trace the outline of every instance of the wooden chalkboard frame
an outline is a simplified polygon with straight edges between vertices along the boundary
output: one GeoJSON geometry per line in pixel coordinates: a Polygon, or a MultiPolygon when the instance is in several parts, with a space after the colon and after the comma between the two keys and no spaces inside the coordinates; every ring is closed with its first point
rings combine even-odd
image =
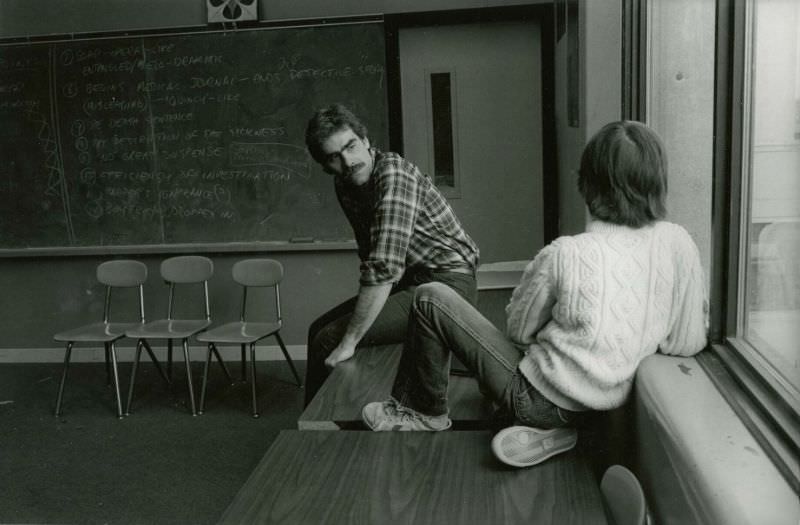
{"type": "MultiPolygon", "coordinates": [[[[351,251],[357,248],[354,240],[331,241],[311,240],[304,238],[299,240],[273,241],[198,242],[134,244],[65,246],[39,246],[0,248],[0,258],[10,257],[45,256],[144,254],[199,252],[218,252],[222,253],[247,252],[322,251],[351,251]]],[[[383,16],[365,16],[329,19],[299,20],[257,23],[244,25],[230,29],[226,27],[188,27],[114,32],[49,35],[38,37],[21,37],[0,39],[0,46],[27,44],[52,44],[99,40],[130,39],[145,37],[164,37],[189,35],[226,34],[241,31],[263,31],[279,29],[303,29],[349,25],[378,24],[383,25],[383,16]]],[[[386,100],[386,119],[390,111],[389,101],[386,100]]],[[[384,27],[384,44],[387,48],[386,36],[384,27]]]]}

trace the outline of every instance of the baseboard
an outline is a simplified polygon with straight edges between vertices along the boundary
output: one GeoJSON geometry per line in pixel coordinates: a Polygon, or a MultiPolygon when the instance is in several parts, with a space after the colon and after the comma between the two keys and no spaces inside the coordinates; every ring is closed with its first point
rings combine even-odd
{"type": "MultiPolygon", "coordinates": [[[[54,348],[0,348],[0,363],[40,363],[63,362],[65,353],[65,346],[54,348]]],[[[70,362],[104,362],[104,351],[102,347],[82,347],[75,346],[73,350],[70,362]]],[[[284,356],[277,345],[256,345],[256,359],[260,361],[283,360],[284,356]]],[[[235,361],[240,359],[240,348],[236,346],[218,346],[223,359],[227,361],[235,361]]],[[[117,358],[119,362],[133,362],[135,348],[131,346],[116,347],[117,358]]],[[[287,345],[287,350],[293,360],[306,360],[306,345],[287,345]]],[[[189,348],[190,360],[195,361],[203,361],[206,357],[206,346],[193,345],[189,348]]],[[[166,347],[158,345],[153,347],[153,351],[159,359],[166,358],[166,347]]],[[[183,361],[181,345],[175,345],[173,352],[173,359],[177,361],[183,361]]]]}

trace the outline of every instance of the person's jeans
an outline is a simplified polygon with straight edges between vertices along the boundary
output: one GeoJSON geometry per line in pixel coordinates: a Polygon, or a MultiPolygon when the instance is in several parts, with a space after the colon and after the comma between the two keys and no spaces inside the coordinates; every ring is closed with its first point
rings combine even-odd
{"type": "Polygon", "coordinates": [[[544,428],[559,427],[574,423],[577,414],[557,407],[537,391],[519,372],[518,365],[523,356],[523,349],[518,348],[473,306],[448,288],[435,283],[418,286],[412,306],[406,341],[391,396],[400,403],[426,415],[435,416],[448,414],[447,397],[451,351],[470,370],[475,373],[482,392],[524,424],[544,428]]]}
{"type": "MultiPolygon", "coordinates": [[[[469,304],[474,304],[477,297],[476,282],[473,274],[445,271],[432,271],[424,270],[408,274],[395,286],[378,316],[359,343],[357,348],[390,344],[402,343],[406,336],[410,312],[415,290],[419,284],[434,282],[442,283],[469,304]]],[[[310,325],[308,333],[307,362],[305,388],[305,406],[310,403],[329,373],[324,361],[337,346],[345,333],[354,309],[357,297],[353,297],[330,310],[318,318],[310,325]]]]}

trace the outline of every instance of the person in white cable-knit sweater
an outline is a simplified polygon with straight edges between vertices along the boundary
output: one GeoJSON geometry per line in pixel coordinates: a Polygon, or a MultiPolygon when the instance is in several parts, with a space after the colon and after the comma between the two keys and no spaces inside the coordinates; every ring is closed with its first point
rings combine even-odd
{"type": "Polygon", "coordinates": [[[526,269],[507,306],[507,332],[501,332],[456,293],[436,283],[421,285],[416,292],[404,350],[390,400],[366,404],[361,415],[372,430],[443,430],[450,427],[447,404],[450,355],[454,354],[475,374],[483,392],[521,424],[500,431],[493,440],[493,449],[500,460],[514,466],[532,465],[574,446],[577,436],[574,426],[582,413],[619,408],[629,395],[637,367],[643,358],[658,351],[673,355],[691,356],[705,347],[708,315],[707,292],[698,250],[685,228],[666,221],[667,161],[662,143],[655,132],[639,122],[624,121],[607,124],[588,142],[581,159],[578,185],[592,217],[584,234],[560,237],[540,251],[526,269]]]}

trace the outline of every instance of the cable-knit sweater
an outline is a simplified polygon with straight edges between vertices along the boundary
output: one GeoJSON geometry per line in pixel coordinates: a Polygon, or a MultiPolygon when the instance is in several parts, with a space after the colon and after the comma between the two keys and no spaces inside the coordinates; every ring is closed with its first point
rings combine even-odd
{"type": "Polygon", "coordinates": [[[636,369],[643,358],[659,350],[665,354],[691,356],[705,347],[708,318],[707,292],[697,246],[682,226],[663,221],[636,229],[593,220],[585,233],[559,238],[543,249],[527,267],[507,306],[507,336],[526,352],[518,367],[527,380],[554,404],[569,410],[606,410],[622,405],[630,391],[636,369]]]}

